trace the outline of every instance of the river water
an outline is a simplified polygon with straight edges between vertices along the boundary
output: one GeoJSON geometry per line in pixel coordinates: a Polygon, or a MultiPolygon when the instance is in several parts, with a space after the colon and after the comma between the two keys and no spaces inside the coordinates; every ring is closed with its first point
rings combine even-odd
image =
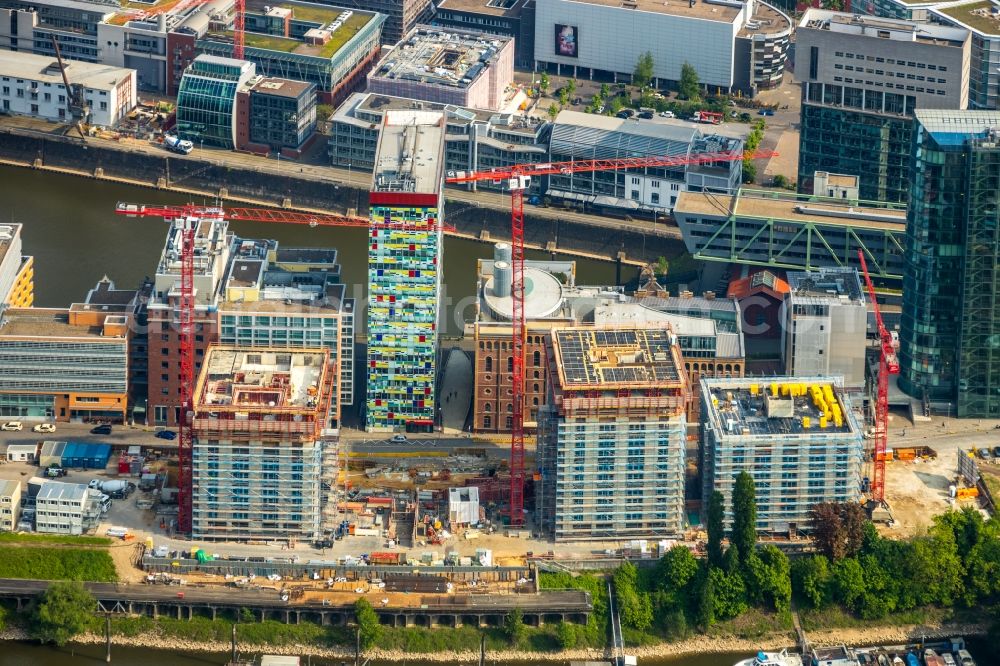
{"type": "MultiPolygon", "coordinates": [[[[53,173],[0,165],[0,223],[21,222],[26,226],[22,234],[24,252],[35,257],[35,305],[43,307],[61,307],[83,299],[88,289],[105,274],[121,288],[132,288],[154,270],[165,239],[166,224],[158,218],[127,218],[114,214],[117,201],[153,204],[176,204],[191,203],[184,195],[53,173]]],[[[362,228],[313,228],[297,225],[240,222],[229,225],[235,233],[244,237],[277,239],[283,247],[337,247],[347,292],[362,302],[367,266],[366,230],[362,228]]],[[[468,239],[446,238],[444,252],[444,327],[446,334],[460,335],[463,321],[473,316],[477,258],[492,256],[492,245],[468,239]]],[[[615,284],[615,266],[611,262],[577,259],[577,284],[615,284]]],[[[635,269],[623,268],[622,278],[627,280],[635,276],[635,269]]],[[[528,251],[528,258],[548,258],[548,253],[528,251]]],[[[359,331],[364,329],[364,321],[359,317],[359,331]]]]}

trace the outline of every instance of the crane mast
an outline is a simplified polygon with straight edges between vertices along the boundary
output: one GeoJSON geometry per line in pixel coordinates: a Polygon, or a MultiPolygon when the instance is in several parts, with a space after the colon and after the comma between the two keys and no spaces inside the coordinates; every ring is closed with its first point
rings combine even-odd
{"type": "Polygon", "coordinates": [[[874,433],[873,470],[871,485],[871,498],[880,504],[884,503],[885,477],[885,460],[887,448],[888,410],[888,377],[899,373],[899,363],[891,335],[885,327],[878,304],[874,287],[868,271],[863,251],[859,250],[858,255],[865,280],[868,293],[874,310],[879,341],[879,367],[877,381],[877,391],[875,407],[874,433]]]}

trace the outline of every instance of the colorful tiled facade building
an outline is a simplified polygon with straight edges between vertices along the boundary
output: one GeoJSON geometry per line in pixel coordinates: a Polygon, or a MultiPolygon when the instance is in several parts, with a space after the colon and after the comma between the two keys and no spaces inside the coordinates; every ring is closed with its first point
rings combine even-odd
{"type": "Polygon", "coordinates": [[[377,150],[373,187],[369,199],[371,215],[369,244],[368,373],[366,405],[366,426],[369,431],[425,431],[434,428],[437,338],[441,276],[440,267],[442,247],[441,217],[443,200],[441,194],[445,131],[444,115],[436,111],[391,111],[385,116],[377,150]]]}

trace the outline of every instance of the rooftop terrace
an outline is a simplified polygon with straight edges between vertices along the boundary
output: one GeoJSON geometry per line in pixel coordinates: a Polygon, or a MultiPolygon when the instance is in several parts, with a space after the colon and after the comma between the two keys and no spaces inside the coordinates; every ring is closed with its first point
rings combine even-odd
{"type": "Polygon", "coordinates": [[[823,267],[816,271],[804,272],[789,272],[786,277],[794,297],[844,298],[851,302],[865,303],[865,296],[860,283],[858,272],[853,268],[823,267]]]}
{"type": "Polygon", "coordinates": [[[439,8],[458,11],[473,12],[484,15],[512,17],[520,16],[523,10],[532,0],[443,0],[438,4],[439,8]]]}
{"type": "Polygon", "coordinates": [[[312,410],[318,405],[328,363],[328,351],[321,349],[254,349],[213,346],[208,351],[195,396],[195,403],[202,407],[258,408],[264,411],[294,409],[312,410]]]}
{"type": "Polygon", "coordinates": [[[933,10],[971,29],[987,35],[1000,35],[1000,11],[998,11],[998,5],[990,0],[950,6],[937,7],[933,10]]]}
{"type": "Polygon", "coordinates": [[[774,437],[791,438],[803,436],[858,433],[858,426],[842,396],[840,388],[831,380],[816,378],[764,378],[727,380],[702,379],[703,405],[707,405],[708,417],[716,433],[724,437],[774,437]]]}
{"type": "MultiPolygon", "coordinates": [[[[344,45],[367,25],[377,15],[357,10],[351,10],[352,14],[330,33],[328,41],[324,43],[309,43],[299,39],[248,31],[244,33],[246,47],[310,56],[329,58],[338,52],[344,45]]],[[[342,12],[347,11],[343,8],[305,3],[292,2],[270,3],[260,0],[247,0],[247,14],[265,15],[267,9],[281,8],[292,10],[291,21],[305,21],[316,24],[318,29],[329,31],[342,12]]],[[[231,42],[233,35],[232,31],[212,32],[207,37],[231,42]]]]}
{"type": "Polygon", "coordinates": [[[511,41],[509,37],[428,27],[424,26],[415,29],[384,58],[370,77],[392,80],[411,80],[429,84],[459,88],[468,87],[481,76],[485,75],[501,49],[511,41]]]}

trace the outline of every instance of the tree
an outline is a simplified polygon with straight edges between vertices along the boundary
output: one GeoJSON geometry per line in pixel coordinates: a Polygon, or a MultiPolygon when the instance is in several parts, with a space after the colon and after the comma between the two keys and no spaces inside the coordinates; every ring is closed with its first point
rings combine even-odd
{"type": "Polygon", "coordinates": [[[504,632],[513,646],[520,646],[523,642],[526,636],[526,630],[521,609],[516,607],[506,616],[504,627],[504,632]]]}
{"type": "Polygon", "coordinates": [[[737,476],[732,496],[733,526],[730,542],[738,548],[741,563],[745,564],[756,543],[756,519],[757,513],[754,481],[748,472],[744,471],[737,476]]]}
{"type": "Polygon", "coordinates": [[[774,545],[768,544],[752,555],[749,561],[754,566],[757,573],[755,577],[761,599],[772,607],[776,612],[785,612],[790,610],[791,591],[790,564],[788,557],[774,545]]]}
{"type": "Polygon", "coordinates": [[[577,81],[574,79],[569,79],[563,88],[567,91],[568,96],[576,92],[577,88],[577,81]]]}
{"type": "Polygon", "coordinates": [[[722,569],[712,568],[708,573],[714,596],[714,618],[722,620],[736,617],[747,611],[746,591],[742,576],[738,570],[726,571],[722,569]]]}
{"type": "Polygon", "coordinates": [[[547,72],[543,72],[540,77],[538,84],[538,88],[543,94],[547,91],[550,86],[550,79],[547,72]]]}
{"type": "Polygon", "coordinates": [[[639,88],[643,89],[649,86],[654,76],[655,64],[651,52],[647,51],[639,57],[635,66],[632,79],[632,83],[639,88]]]}
{"type": "Polygon", "coordinates": [[[810,512],[810,519],[813,540],[817,548],[833,561],[846,557],[856,555],[861,549],[864,542],[867,517],[864,507],[857,503],[824,502],[814,505],[810,512]]]}
{"type": "Polygon", "coordinates": [[[700,95],[700,83],[698,74],[694,67],[689,63],[685,62],[682,67],[679,85],[679,94],[682,99],[693,100],[699,99],[700,95]]]}
{"type": "Polygon", "coordinates": [[[561,649],[568,650],[576,647],[577,639],[576,631],[573,625],[565,621],[561,621],[557,627],[557,636],[561,649]]]}
{"type": "Polygon", "coordinates": [[[372,648],[381,636],[382,632],[382,628],[377,614],[371,604],[365,598],[360,598],[355,603],[354,608],[356,620],[360,634],[360,642],[362,650],[368,650],[372,648]]]}
{"type": "Polygon", "coordinates": [[[840,12],[844,11],[845,5],[845,0],[822,0],[821,4],[823,9],[840,12]]]}
{"type": "Polygon", "coordinates": [[[716,567],[722,567],[723,553],[722,542],[724,534],[724,497],[720,491],[714,491],[709,498],[706,524],[708,536],[707,554],[709,565],[716,567]]]}
{"type": "Polygon", "coordinates": [[[551,120],[555,120],[561,110],[558,104],[553,104],[548,107],[547,113],[551,120]]]}
{"type": "Polygon", "coordinates": [[[713,581],[710,574],[706,574],[700,587],[698,599],[698,604],[696,618],[697,625],[702,632],[707,632],[710,627],[715,623],[715,598],[713,581]]]}
{"type": "Polygon", "coordinates": [[[670,265],[669,261],[662,255],[658,257],[655,267],[656,273],[662,276],[666,276],[668,274],[670,265]]]}
{"type": "Polygon", "coordinates": [[[647,629],[652,625],[653,617],[652,601],[649,594],[638,589],[638,570],[631,562],[624,562],[615,572],[613,576],[616,603],[624,625],[632,627],[641,631],[647,629]]]}
{"type": "Polygon", "coordinates": [[[602,83],[600,89],[600,94],[601,98],[606,99],[610,94],[610,86],[606,83],[602,83]]]}
{"type": "Polygon", "coordinates": [[[41,595],[32,615],[31,631],[33,636],[44,643],[50,642],[60,646],[65,645],[71,638],[85,630],[96,608],[95,600],[79,581],[58,581],[52,583],[41,595]]]}
{"type": "Polygon", "coordinates": [[[866,589],[864,573],[859,561],[855,558],[846,558],[835,562],[833,569],[833,582],[837,600],[856,613],[860,608],[866,589]]]}
{"type": "Polygon", "coordinates": [[[792,578],[793,584],[799,595],[815,609],[821,608],[829,604],[831,591],[831,575],[828,560],[820,555],[812,555],[812,556],[797,558],[792,567],[792,578]]]}
{"type": "Polygon", "coordinates": [[[669,591],[684,591],[698,574],[699,565],[697,560],[688,547],[677,545],[668,550],[659,561],[656,569],[658,586],[669,591]]]}
{"type": "Polygon", "coordinates": [[[788,179],[784,175],[780,174],[775,174],[772,179],[772,185],[775,187],[784,189],[788,187],[788,179]]]}

